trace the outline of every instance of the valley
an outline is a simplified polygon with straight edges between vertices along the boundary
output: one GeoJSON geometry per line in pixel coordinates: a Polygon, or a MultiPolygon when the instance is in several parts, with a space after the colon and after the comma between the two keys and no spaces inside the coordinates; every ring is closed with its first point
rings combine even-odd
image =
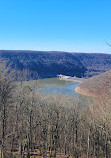
{"type": "MultiPolygon", "coordinates": [[[[27,158],[34,157],[49,158],[53,157],[58,158],[83,158],[88,157],[92,158],[97,157],[107,158],[111,157],[111,142],[110,138],[111,126],[111,115],[110,117],[111,109],[111,70],[107,71],[107,68],[110,69],[110,62],[107,62],[106,56],[104,60],[106,63],[105,65],[102,60],[96,70],[98,75],[94,74],[96,63],[90,62],[92,59],[88,61],[83,64],[83,60],[78,59],[69,53],[50,52],[50,53],[39,52],[13,51],[0,52],[1,57],[0,78],[0,126],[1,130],[0,137],[0,152],[4,157],[13,158],[27,158]],[[102,64],[104,69],[100,69],[102,64]]],[[[101,58],[96,56],[96,61],[101,60],[101,58]]]]}

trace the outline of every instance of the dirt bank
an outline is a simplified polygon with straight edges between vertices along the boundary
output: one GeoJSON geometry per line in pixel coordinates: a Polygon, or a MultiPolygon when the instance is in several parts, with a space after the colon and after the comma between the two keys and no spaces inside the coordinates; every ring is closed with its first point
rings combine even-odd
{"type": "Polygon", "coordinates": [[[80,87],[76,87],[78,88],[75,88],[75,91],[80,94],[88,96],[94,96],[94,94],[87,92],[89,91],[85,89],[81,89],[80,87]]]}

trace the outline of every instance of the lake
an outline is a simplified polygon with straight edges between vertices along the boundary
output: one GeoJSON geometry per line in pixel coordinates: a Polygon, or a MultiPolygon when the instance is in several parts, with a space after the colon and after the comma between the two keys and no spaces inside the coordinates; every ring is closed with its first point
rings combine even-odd
{"type": "Polygon", "coordinates": [[[53,95],[64,94],[73,96],[78,94],[75,92],[75,88],[78,87],[78,83],[73,81],[69,81],[61,80],[58,78],[44,78],[46,79],[42,79],[38,80],[39,89],[38,87],[36,90],[37,91],[41,92],[45,94],[51,94],[53,95]]]}

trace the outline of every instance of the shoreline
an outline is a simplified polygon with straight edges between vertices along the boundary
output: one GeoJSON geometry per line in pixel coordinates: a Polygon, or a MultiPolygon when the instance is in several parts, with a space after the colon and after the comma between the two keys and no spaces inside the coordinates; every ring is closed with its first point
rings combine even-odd
{"type": "Polygon", "coordinates": [[[81,95],[92,96],[94,97],[94,95],[89,93],[90,92],[88,92],[84,90],[79,87],[76,87],[75,90],[75,92],[81,94],[81,95]]]}

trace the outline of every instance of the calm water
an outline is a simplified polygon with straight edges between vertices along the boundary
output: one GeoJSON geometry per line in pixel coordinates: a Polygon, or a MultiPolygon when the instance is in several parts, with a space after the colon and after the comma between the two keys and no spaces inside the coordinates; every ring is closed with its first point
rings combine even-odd
{"type": "Polygon", "coordinates": [[[57,94],[57,95],[62,93],[63,94],[71,95],[72,96],[77,94],[74,89],[77,87],[78,87],[78,83],[76,82],[61,80],[60,80],[57,78],[45,78],[47,79],[42,79],[38,81],[39,87],[40,87],[42,88],[38,88],[35,90],[46,94],[50,94],[54,95],[57,94]]]}

